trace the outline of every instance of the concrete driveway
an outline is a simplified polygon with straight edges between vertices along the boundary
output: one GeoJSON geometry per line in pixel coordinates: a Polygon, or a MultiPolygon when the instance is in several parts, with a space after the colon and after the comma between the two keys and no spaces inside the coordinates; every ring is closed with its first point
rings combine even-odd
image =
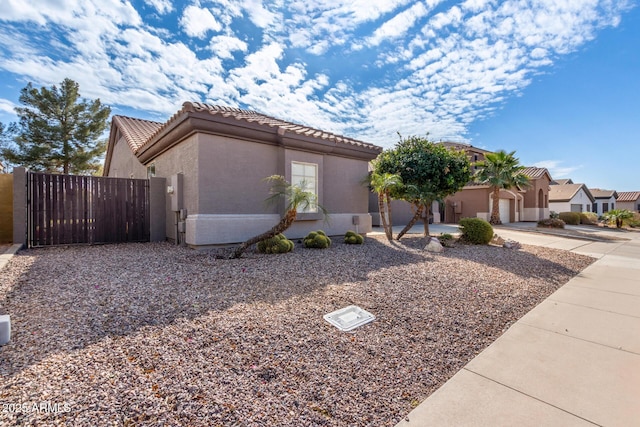
{"type": "MultiPolygon", "coordinates": [[[[396,427],[445,426],[640,426],[640,233],[586,228],[589,233],[613,233],[631,240],[599,242],[547,235],[518,230],[517,226],[496,227],[497,234],[527,244],[568,250],[595,257],[597,261],[567,283],[517,322],[400,422],[396,427]]],[[[454,232],[455,226],[437,225],[431,228],[431,233],[454,232]]]]}

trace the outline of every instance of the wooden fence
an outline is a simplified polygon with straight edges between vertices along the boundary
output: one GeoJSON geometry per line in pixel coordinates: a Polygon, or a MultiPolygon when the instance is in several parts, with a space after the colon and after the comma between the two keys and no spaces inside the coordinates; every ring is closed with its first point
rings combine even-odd
{"type": "Polygon", "coordinates": [[[28,243],[30,247],[57,245],[149,241],[150,233],[149,208],[149,180],[36,173],[28,173],[27,180],[28,185],[27,192],[28,243]]]}

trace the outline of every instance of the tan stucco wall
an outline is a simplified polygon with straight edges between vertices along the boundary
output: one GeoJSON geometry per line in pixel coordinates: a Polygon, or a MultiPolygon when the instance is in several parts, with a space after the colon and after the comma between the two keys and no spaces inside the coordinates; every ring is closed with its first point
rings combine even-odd
{"type": "Polygon", "coordinates": [[[368,195],[369,191],[366,185],[361,184],[368,174],[368,162],[361,160],[351,159],[334,156],[324,156],[324,171],[323,175],[324,181],[324,197],[323,204],[330,212],[337,213],[364,213],[368,212],[368,195]]]}
{"type": "MultiPolygon", "coordinates": [[[[197,184],[197,180],[199,168],[198,159],[198,139],[195,134],[181,142],[178,149],[173,149],[161,154],[148,164],[155,164],[155,176],[166,178],[166,185],[170,185],[170,179],[172,175],[183,174],[183,188],[174,191],[182,191],[184,204],[182,208],[187,210],[187,214],[196,213],[197,211],[199,202],[197,184]]],[[[171,198],[169,195],[166,199],[166,214],[165,219],[166,223],[167,237],[173,241],[176,237],[176,214],[171,209],[171,198]]]]}
{"type": "Polygon", "coordinates": [[[632,211],[638,211],[637,207],[640,202],[640,201],[636,201],[632,202],[616,202],[616,208],[619,209],[626,209],[632,211]]]}
{"type": "Polygon", "coordinates": [[[450,223],[457,223],[461,218],[472,217],[477,217],[479,213],[483,213],[490,212],[489,199],[490,190],[487,188],[478,188],[476,189],[464,189],[445,199],[445,205],[444,212],[440,214],[445,216],[443,222],[450,223]],[[454,210],[453,205],[454,202],[459,205],[462,201],[462,206],[461,213],[455,214],[455,219],[453,215],[454,210]]]}
{"type": "MultiPolygon", "coordinates": [[[[197,134],[198,141],[197,152],[198,172],[197,176],[199,188],[195,197],[197,201],[195,209],[188,214],[251,214],[276,213],[276,207],[266,208],[264,202],[269,190],[269,184],[263,181],[267,176],[284,173],[278,167],[281,150],[275,146],[211,135],[197,134]]],[[[171,151],[178,152],[183,150],[182,145],[171,151]]]]}
{"type": "Polygon", "coordinates": [[[107,176],[112,177],[126,178],[145,179],[147,178],[146,166],[141,164],[132,152],[125,139],[123,137],[118,140],[113,148],[112,156],[109,170],[107,176]]]}

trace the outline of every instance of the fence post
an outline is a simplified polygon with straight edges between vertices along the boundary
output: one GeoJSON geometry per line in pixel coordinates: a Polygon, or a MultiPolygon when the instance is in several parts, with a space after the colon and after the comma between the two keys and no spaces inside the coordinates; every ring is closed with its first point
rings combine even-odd
{"type": "Polygon", "coordinates": [[[166,181],[164,177],[151,177],[149,183],[149,210],[150,232],[150,242],[162,242],[166,240],[166,185],[165,187],[166,181]]]}
{"type": "Polygon", "coordinates": [[[24,247],[27,243],[27,199],[26,195],[27,189],[27,175],[25,167],[15,167],[13,170],[13,244],[22,244],[24,247]]]}

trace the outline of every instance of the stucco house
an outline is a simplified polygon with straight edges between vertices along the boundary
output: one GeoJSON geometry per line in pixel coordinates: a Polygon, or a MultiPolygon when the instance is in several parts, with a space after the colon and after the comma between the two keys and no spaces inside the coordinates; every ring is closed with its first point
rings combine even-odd
{"type": "Polygon", "coordinates": [[[162,123],[121,116],[113,116],[104,169],[104,176],[142,178],[153,176],[166,178],[167,193],[166,204],[166,237],[171,241],[183,241],[193,247],[237,243],[267,230],[277,223],[284,210],[284,201],[276,206],[265,205],[264,201],[269,195],[269,185],[263,179],[272,175],[281,175],[294,184],[304,180],[330,214],[328,223],[317,208],[299,212],[297,220],[287,233],[288,238],[299,238],[316,229],[322,229],[331,235],[343,234],[351,228],[365,234],[371,230],[371,217],[368,211],[368,189],[361,184],[368,172],[368,163],[382,151],[381,147],[361,141],[278,119],[252,111],[185,101],[182,108],[167,121],[162,123]]]}
{"type": "Polygon", "coordinates": [[[551,211],[559,212],[591,212],[595,199],[585,184],[579,183],[570,183],[566,184],[551,184],[549,194],[549,207],[551,211]]]}
{"type": "Polygon", "coordinates": [[[617,205],[617,209],[626,209],[631,211],[640,212],[640,191],[634,191],[630,192],[618,192],[617,205]]]}
{"type": "Polygon", "coordinates": [[[595,200],[592,207],[591,211],[599,215],[602,215],[610,210],[616,209],[616,201],[618,197],[618,193],[614,190],[606,190],[597,188],[589,189],[595,200]]]}
{"type": "MultiPolygon", "coordinates": [[[[546,168],[527,167],[522,172],[531,178],[531,187],[503,190],[499,192],[501,222],[506,223],[524,221],[536,221],[549,217],[549,189],[552,178],[546,168]]],[[[470,182],[460,191],[446,198],[443,203],[434,202],[431,212],[434,222],[458,223],[461,218],[470,217],[478,217],[489,221],[492,204],[492,191],[488,185],[470,182]]],[[[438,143],[451,149],[465,151],[472,164],[485,160],[485,154],[491,152],[468,144],[447,141],[438,143]]],[[[413,215],[409,203],[395,200],[392,204],[393,224],[406,224],[413,215]]],[[[370,211],[374,217],[374,225],[379,225],[377,201],[374,196],[370,200],[370,211]]],[[[478,170],[474,165],[473,170],[478,170]]]]}

